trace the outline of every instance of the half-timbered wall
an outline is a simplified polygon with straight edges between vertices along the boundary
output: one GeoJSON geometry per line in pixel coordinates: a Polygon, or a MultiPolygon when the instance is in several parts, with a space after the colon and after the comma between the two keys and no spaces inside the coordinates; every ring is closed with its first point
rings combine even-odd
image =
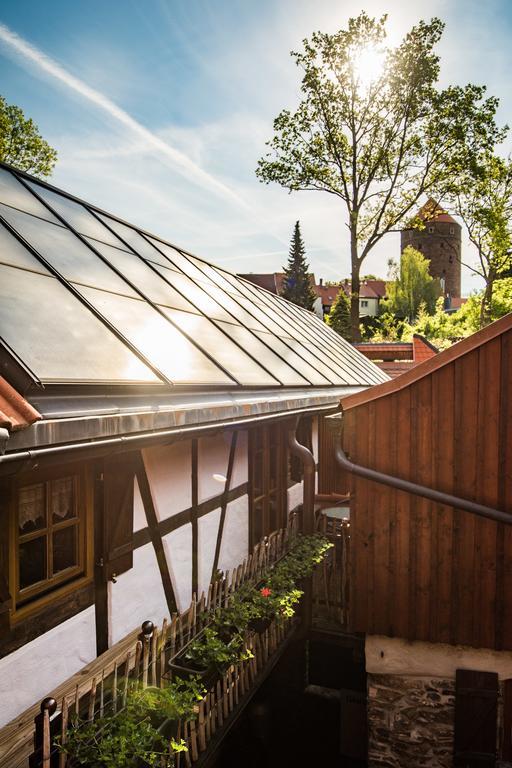
{"type": "MultiPolygon", "coordinates": [[[[113,478],[107,472],[125,473],[130,493],[122,492],[124,501],[133,494],[130,508],[104,490],[102,506],[96,495],[96,524],[107,514],[113,517],[106,529],[118,522],[118,534],[128,522],[133,535],[117,536],[113,554],[103,540],[103,554],[99,550],[102,540],[95,536],[94,562],[106,561],[100,576],[67,598],[65,604],[56,603],[20,625],[10,625],[5,612],[0,623],[0,728],[95,658],[98,651],[116,643],[147,619],[159,622],[174,610],[183,610],[189,605],[193,590],[199,595],[207,589],[214,567],[224,571],[240,563],[248,553],[249,545],[248,432],[224,431],[213,436],[150,448],[115,460],[113,464],[99,462],[91,466],[91,474],[108,489],[113,478]],[[121,564],[121,573],[115,572],[116,564],[121,564]]],[[[288,488],[288,511],[302,503],[302,483],[296,483],[288,488]]],[[[317,440],[313,431],[313,447],[317,452],[317,440]]]]}
{"type": "MultiPolygon", "coordinates": [[[[352,559],[351,604],[352,629],[368,633],[485,648],[512,649],[512,614],[509,609],[509,597],[512,592],[512,526],[500,524],[351,475],[351,555],[352,559]]],[[[372,399],[372,392],[347,398],[344,405],[344,446],[352,462],[512,513],[512,323],[510,315],[393,382],[381,385],[372,399]]]]}

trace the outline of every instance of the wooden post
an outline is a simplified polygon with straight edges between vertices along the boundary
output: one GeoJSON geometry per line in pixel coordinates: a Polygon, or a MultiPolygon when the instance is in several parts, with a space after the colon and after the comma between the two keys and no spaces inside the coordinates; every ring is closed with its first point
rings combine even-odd
{"type": "Polygon", "coordinates": [[[55,758],[52,761],[52,749],[53,743],[52,724],[52,720],[55,721],[57,707],[57,703],[55,699],[51,697],[46,697],[41,703],[40,708],[40,712],[35,719],[34,746],[34,751],[29,760],[30,768],[52,768],[52,764],[57,765],[55,758]]]}
{"type": "Polygon", "coordinates": [[[148,679],[149,663],[151,639],[154,631],[154,623],[148,620],[143,623],[141,628],[142,632],[142,687],[146,688],[148,684],[148,679]]]}

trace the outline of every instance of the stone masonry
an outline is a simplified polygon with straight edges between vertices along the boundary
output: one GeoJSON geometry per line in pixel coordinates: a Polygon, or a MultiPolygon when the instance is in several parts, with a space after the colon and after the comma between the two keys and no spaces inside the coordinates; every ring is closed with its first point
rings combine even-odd
{"type": "Polygon", "coordinates": [[[368,725],[369,729],[368,768],[452,768],[453,761],[454,696],[455,690],[454,680],[423,677],[419,678],[394,675],[368,674],[368,725]]]}

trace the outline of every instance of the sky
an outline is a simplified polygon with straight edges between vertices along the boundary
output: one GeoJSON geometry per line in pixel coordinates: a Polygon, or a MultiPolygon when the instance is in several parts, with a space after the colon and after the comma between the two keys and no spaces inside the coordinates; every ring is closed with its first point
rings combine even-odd
{"type": "MultiPolygon", "coordinates": [[[[284,108],[295,109],[300,97],[300,73],[288,52],[300,49],[302,39],[316,30],[334,32],[362,10],[376,17],[388,12],[389,41],[394,44],[417,20],[439,16],[447,25],[438,49],[441,56],[441,84],[474,82],[488,85],[488,94],[500,97],[499,122],[512,124],[512,0],[404,0],[257,0],[86,0],[2,0],[0,7],[0,93],[34,119],[45,139],[58,150],[59,160],[50,182],[209,260],[237,272],[273,272],[285,265],[294,223],[299,219],[310,266],[317,279],[338,280],[350,274],[348,230],[342,201],[320,192],[288,192],[279,186],[260,184],[254,171],[272,133],[272,120],[284,108]]],[[[370,253],[361,272],[386,277],[388,259],[399,257],[399,235],[390,234],[370,253]]],[[[463,294],[480,287],[480,280],[463,267],[463,294]]],[[[475,261],[470,246],[463,238],[463,261],[475,261]]]]}

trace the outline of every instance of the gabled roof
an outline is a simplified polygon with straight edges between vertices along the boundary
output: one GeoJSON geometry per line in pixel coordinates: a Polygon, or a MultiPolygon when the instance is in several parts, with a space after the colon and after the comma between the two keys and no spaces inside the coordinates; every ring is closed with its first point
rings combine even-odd
{"type": "Polygon", "coordinates": [[[0,178],[0,357],[36,385],[124,386],[207,388],[219,390],[241,387],[257,388],[367,386],[382,381],[386,376],[310,312],[296,306],[149,233],[23,173],[2,165],[0,178]]]}
{"type": "Polygon", "coordinates": [[[431,198],[419,209],[417,216],[424,221],[434,222],[438,221],[451,223],[460,226],[452,216],[433,198],[431,198]]]}
{"type": "Polygon", "coordinates": [[[349,396],[341,398],[341,406],[346,410],[398,392],[475,349],[512,329],[512,312],[429,359],[403,374],[382,384],[349,396]]]}
{"type": "Polygon", "coordinates": [[[0,428],[5,428],[11,431],[22,430],[41,418],[39,412],[28,403],[4,378],[0,376],[0,428]]]}

